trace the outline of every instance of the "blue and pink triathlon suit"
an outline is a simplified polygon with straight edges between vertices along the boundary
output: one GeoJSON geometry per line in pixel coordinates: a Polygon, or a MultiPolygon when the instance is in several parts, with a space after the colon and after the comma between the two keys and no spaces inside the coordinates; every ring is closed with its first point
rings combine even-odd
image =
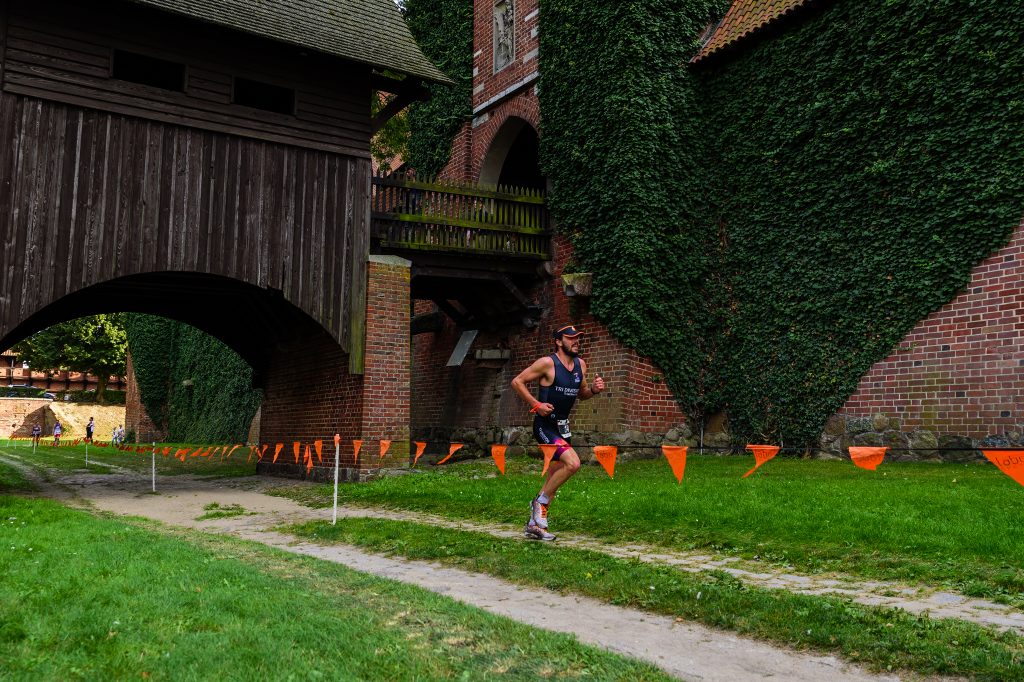
{"type": "Polygon", "coordinates": [[[533,426],[534,437],[540,444],[553,444],[558,445],[552,459],[558,461],[561,454],[571,447],[571,433],[569,425],[569,414],[578,396],[582,380],[581,361],[574,357],[572,370],[566,369],[557,355],[552,354],[556,374],[551,386],[540,386],[538,394],[538,402],[551,404],[555,410],[547,417],[535,416],[533,426]]]}

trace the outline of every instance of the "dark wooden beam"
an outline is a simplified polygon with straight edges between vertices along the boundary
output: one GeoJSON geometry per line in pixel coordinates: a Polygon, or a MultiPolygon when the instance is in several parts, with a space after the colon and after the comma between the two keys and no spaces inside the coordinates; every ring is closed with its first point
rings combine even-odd
{"type": "Polygon", "coordinates": [[[372,79],[373,83],[382,82],[394,83],[394,85],[389,85],[390,89],[382,88],[374,88],[393,93],[394,97],[371,120],[371,135],[375,134],[391,119],[411,103],[418,100],[426,101],[429,97],[429,92],[419,79],[407,78],[401,81],[387,78],[385,82],[372,79]]]}

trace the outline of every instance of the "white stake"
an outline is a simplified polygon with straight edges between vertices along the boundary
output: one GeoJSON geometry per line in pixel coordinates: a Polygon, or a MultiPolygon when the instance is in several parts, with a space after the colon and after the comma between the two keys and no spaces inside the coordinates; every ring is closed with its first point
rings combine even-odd
{"type": "Polygon", "coordinates": [[[86,443],[85,456],[85,463],[86,469],[88,469],[89,459],[89,442],[87,439],[86,443]]]}
{"type": "Polygon", "coordinates": [[[336,433],[334,438],[335,446],[335,456],[334,479],[333,506],[332,525],[336,525],[337,515],[338,482],[339,478],[340,441],[340,435],[336,433]]]}
{"type": "Polygon", "coordinates": [[[153,442],[153,448],[151,454],[152,478],[152,492],[156,493],[156,484],[155,469],[155,462],[156,444],[157,443],[153,442]]]}

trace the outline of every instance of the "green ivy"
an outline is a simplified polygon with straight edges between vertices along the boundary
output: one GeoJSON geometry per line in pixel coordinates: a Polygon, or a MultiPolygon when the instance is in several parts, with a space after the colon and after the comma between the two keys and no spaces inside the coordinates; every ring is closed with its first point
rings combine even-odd
{"type": "Polygon", "coordinates": [[[152,420],[167,431],[169,439],[176,442],[205,442],[243,441],[261,400],[261,392],[252,388],[252,370],[242,358],[218,340],[188,325],[159,317],[138,314],[126,315],[129,348],[143,405],[152,420]]]}
{"type": "Polygon", "coordinates": [[[453,141],[460,128],[471,117],[471,98],[473,58],[473,3],[469,0],[406,0],[404,7],[405,18],[413,35],[426,56],[454,81],[455,85],[430,85],[430,100],[411,104],[408,110],[408,125],[410,132],[407,162],[423,176],[434,176],[447,164],[450,158],[453,141]]]}
{"type": "Polygon", "coordinates": [[[555,189],[550,203],[561,228],[572,236],[580,265],[596,273],[592,310],[618,337],[662,366],[671,389],[694,418],[725,409],[736,438],[811,445],[873,364],[887,356],[918,321],[950,300],[968,282],[973,266],[1006,244],[1024,209],[1024,103],[1020,74],[1024,72],[1024,15],[995,0],[839,0],[770,38],[749,40],[733,54],[696,69],[684,66],[695,49],[683,36],[697,36],[710,10],[723,11],[722,3],[645,0],[627,3],[544,0],[541,15],[542,160],[555,189]]]}
{"type": "Polygon", "coordinates": [[[561,230],[573,239],[576,260],[595,275],[591,310],[619,340],[653,359],[665,372],[669,385],[690,415],[701,415],[715,399],[716,382],[708,378],[715,326],[702,285],[712,272],[714,240],[710,230],[707,177],[703,167],[705,140],[700,134],[697,82],[685,67],[697,38],[714,13],[725,11],[722,0],[611,2],[588,3],[577,0],[543,0],[540,15],[540,51],[541,159],[544,173],[554,184],[548,202],[561,230]]]}

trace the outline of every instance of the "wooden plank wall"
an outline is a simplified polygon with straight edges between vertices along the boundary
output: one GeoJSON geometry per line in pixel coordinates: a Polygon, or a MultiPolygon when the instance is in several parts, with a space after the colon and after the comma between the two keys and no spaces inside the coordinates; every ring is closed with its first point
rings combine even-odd
{"type": "Polygon", "coordinates": [[[355,156],[369,157],[370,121],[370,67],[302,52],[297,48],[234,32],[130,3],[112,0],[0,0],[0,15],[8,14],[3,90],[103,110],[355,156]],[[111,79],[113,49],[126,50],[186,64],[186,92],[177,92],[111,79]],[[233,76],[239,76],[295,89],[296,115],[286,115],[232,104],[233,76]]]}
{"type": "Polygon", "coordinates": [[[131,274],[165,271],[209,273],[283,291],[284,298],[318,321],[347,352],[352,344],[350,326],[359,328],[363,307],[351,294],[365,291],[369,205],[369,160],[173,125],[2,92],[0,100],[0,339],[31,315],[64,296],[94,284],[131,274]]]}

